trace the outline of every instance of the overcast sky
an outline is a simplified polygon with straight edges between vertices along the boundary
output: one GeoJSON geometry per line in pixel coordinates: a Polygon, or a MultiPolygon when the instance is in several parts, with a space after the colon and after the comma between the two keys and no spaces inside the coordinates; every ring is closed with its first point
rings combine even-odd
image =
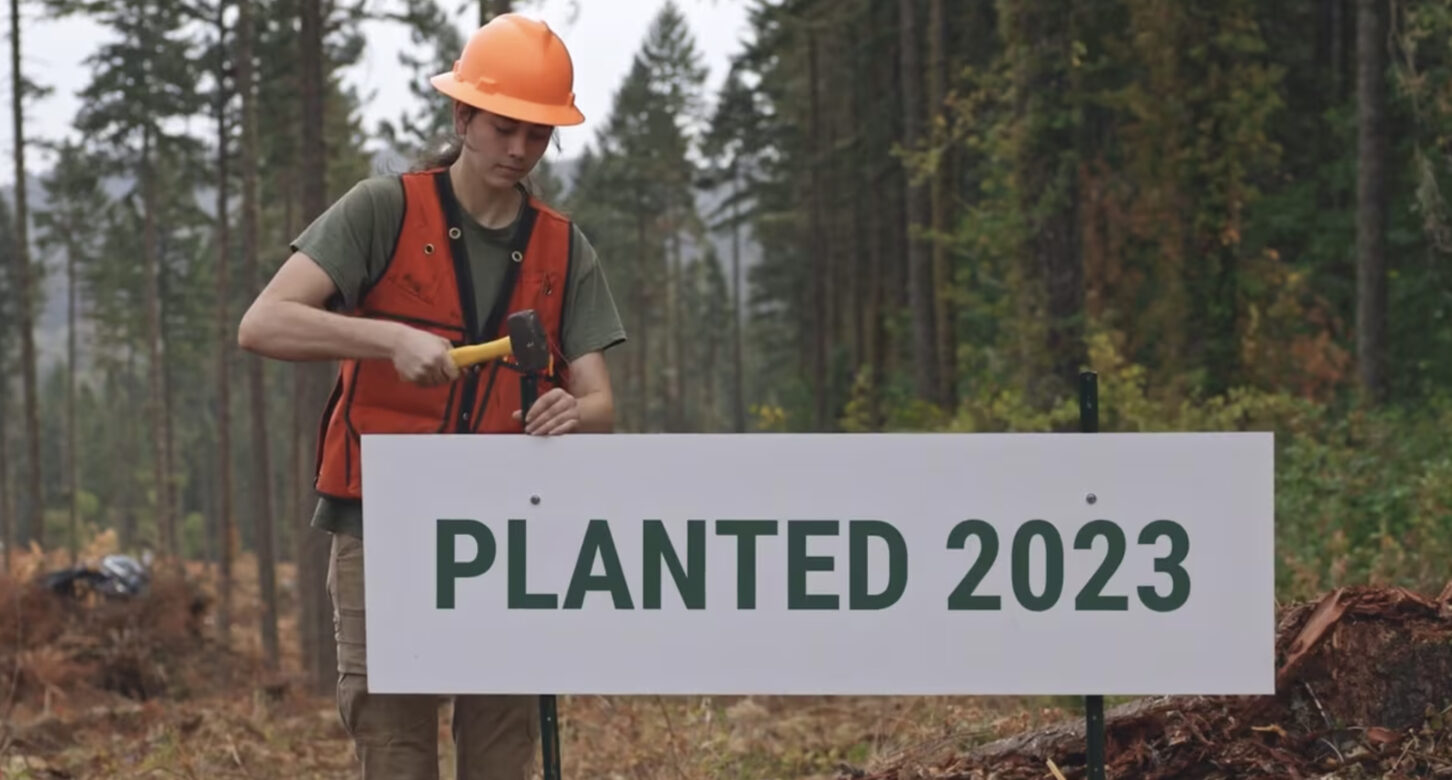
{"type": "MultiPolygon", "coordinates": [[[[628,70],[631,58],[665,0],[542,0],[525,12],[547,21],[563,37],[574,59],[576,102],[586,117],[585,125],[560,130],[561,154],[572,157],[586,146],[608,113],[614,91],[628,70]]],[[[23,70],[29,78],[55,90],[49,97],[30,104],[26,118],[27,139],[55,139],[71,132],[70,126],[78,105],[75,94],[90,81],[89,67],[83,62],[109,34],[91,21],[76,19],[57,21],[43,19],[35,3],[22,3],[24,24],[22,44],[23,70]]],[[[363,61],[346,72],[347,83],[358,86],[361,95],[376,90],[376,98],[363,107],[364,126],[371,132],[379,119],[395,119],[412,98],[408,93],[407,72],[397,61],[398,48],[408,44],[407,33],[395,25],[371,23],[366,26],[367,48],[363,61]]],[[[724,77],[726,64],[746,34],[746,0],[675,0],[687,18],[709,72],[710,94],[724,77]]],[[[7,33],[3,65],[6,118],[0,131],[5,163],[0,166],[0,185],[13,182],[13,137],[9,113],[11,73],[7,33]]],[[[477,19],[477,2],[469,1],[470,10],[458,19],[461,31],[470,32],[477,19]]],[[[34,175],[42,159],[33,148],[27,156],[28,173],[34,175]]],[[[458,0],[446,0],[447,6],[458,6],[458,0]]]]}

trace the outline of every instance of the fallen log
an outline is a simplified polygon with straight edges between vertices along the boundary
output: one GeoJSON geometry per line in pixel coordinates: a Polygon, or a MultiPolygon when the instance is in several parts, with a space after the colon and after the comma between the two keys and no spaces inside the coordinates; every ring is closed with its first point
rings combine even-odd
{"type": "MultiPolygon", "coordinates": [[[[1277,693],[1273,696],[1218,697],[1176,696],[1144,698],[1113,708],[1106,713],[1106,760],[1109,777],[1154,780],[1178,778],[1322,777],[1325,773],[1360,765],[1368,777],[1452,776],[1452,740],[1452,582],[1435,599],[1401,588],[1342,588],[1316,601],[1284,610],[1277,627],[1277,693]]],[[[1085,725],[1080,717],[1045,729],[998,740],[946,761],[939,759],[926,766],[909,754],[872,773],[853,773],[864,780],[1013,780],[1052,777],[1055,769],[1067,780],[1085,776],[1085,725]]]]}

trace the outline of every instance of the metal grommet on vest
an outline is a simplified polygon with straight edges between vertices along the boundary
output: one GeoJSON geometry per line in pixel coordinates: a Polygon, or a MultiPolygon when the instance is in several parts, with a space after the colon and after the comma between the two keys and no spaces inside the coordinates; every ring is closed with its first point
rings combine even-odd
{"type": "Polygon", "coordinates": [[[455,240],[459,239],[461,235],[461,231],[456,227],[451,227],[448,232],[449,239],[455,240]]]}
{"type": "Polygon", "coordinates": [[[511,254],[512,261],[516,263],[521,263],[523,258],[522,253],[518,250],[514,250],[511,254]]]}
{"type": "Polygon", "coordinates": [[[423,249],[424,253],[429,255],[433,254],[434,250],[434,245],[431,243],[426,243],[423,249]]]}

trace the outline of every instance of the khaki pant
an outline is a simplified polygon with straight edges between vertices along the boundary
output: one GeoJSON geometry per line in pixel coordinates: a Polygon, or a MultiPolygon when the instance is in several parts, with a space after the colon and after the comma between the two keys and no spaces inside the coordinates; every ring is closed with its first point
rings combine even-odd
{"type": "MultiPolygon", "coordinates": [[[[365,635],[363,541],[341,533],[333,535],[327,583],[332,602],[338,661],[337,702],[343,725],[352,737],[364,780],[436,780],[439,776],[438,737],[438,708],[443,699],[432,695],[369,694],[367,687],[365,635]]],[[[537,696],[460,695],[453,698],[452,736],[456,749],[456,779],[461,780],[522,780],[531,776],[539,732],[537,696]]]]}

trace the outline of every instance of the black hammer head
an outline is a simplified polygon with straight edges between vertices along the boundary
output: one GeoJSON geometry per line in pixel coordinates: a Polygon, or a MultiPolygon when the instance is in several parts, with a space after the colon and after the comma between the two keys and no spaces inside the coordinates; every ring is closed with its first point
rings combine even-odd
{"type": "Polygon", "coordinates": [[[527,371],[543,371],[548,368],[550,355],[547,337],[537,314],[533,309],[527,309],[509,315],[507,319],[507,328],[512,350],[519,367],[527,371]]]}

